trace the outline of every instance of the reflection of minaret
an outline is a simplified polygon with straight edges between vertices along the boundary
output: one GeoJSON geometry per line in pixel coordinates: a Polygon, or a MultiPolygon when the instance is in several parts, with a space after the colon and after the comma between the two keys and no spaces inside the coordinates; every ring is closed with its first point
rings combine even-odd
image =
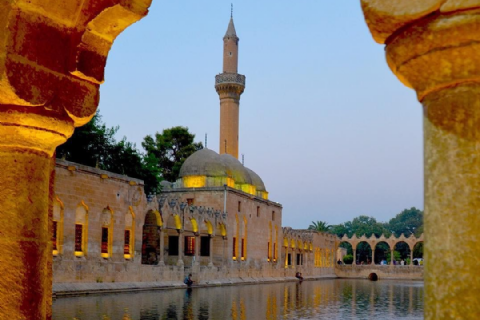
{"type": "Polygon", "coordinates": [[[245,87],[245,76],[237,73],[238,63],[238,46],[239,38],[237,37],[233,21],[233,17],[231,17],[226,34],[223,39],[224,43],[223,62],[223,72],[215,77],[216,81],[215,88],[220,98],[220,143],[219,154],[227,153],[238,159],[239,139],[239,106],[240,96],[243,92],[245,87]]]}

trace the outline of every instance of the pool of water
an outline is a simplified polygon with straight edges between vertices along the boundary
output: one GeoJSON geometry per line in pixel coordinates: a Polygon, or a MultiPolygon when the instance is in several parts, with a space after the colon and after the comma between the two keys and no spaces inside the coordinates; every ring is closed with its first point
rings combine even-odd
{"type": "Polygon", "coordinates": [[[140,320],[187,319],[217,320],[232,319],[237,320],[278,319],[423,319],[423,297],[424,291],[423,282],[413,281],[385,281],[371,282],[367,280],[333,279],[327,280],[267,284],[167,290],[132,293],[65,298],[57,298],[53,304],[53,320],[125,320],[129,319],[140,320]]]}

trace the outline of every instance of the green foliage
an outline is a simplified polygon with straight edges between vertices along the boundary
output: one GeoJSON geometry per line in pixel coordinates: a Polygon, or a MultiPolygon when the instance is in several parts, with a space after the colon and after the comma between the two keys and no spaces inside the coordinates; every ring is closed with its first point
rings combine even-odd
{"type": "Polygon", "coordinates": [[[417,234],[417,230],[422,232],[418,236],[423,232],[423,211],[419,210],[414,207],[411,208],[404,210],[389,221],[388,226],[389,230],[396,236],[399,237],[403,233],[407,237],[413,234],[417,234]]]}
{"type": "Polygon", "coordinates": [[[336,235],[341,238],[342,237],[345,235],[347,235],[348,237],[349,232],[343,223],[338,225],[334,225],[330,226],[330,228],[329,232],[336,235]]]}
{"type": "Polygon", "coordinates": [[[353,256],[352,254],[348,254],[343,257],[343,262],[346,264],[352,264],[353,262],[353,256]]]}
{"type": "Polygon", "coordinates": [[[71,138],[67,140],[64,144],[57,147],[56,152],[58,157],[85,165],[95,167],[103,168],[107,167],[110,162],[111,153],[112,149],[116,143],[114,137],[119,128],[117,127],[107,128],[105,124],[101,121],[101,116],[98,111],[89,123],[81,127],[75,129],[75,131],[71,138]]]}
{"type": "Polygon", "coordinates": [[[414,248],[413,255],[414,258],[423,258],[424,245],[423,242],[419,242],[421,243],[416,244],[414,248]]]}
{"type": "Polygon", "coordinates": [[[160,168],[161,176],[168,181],[175,182],[178,178],[181,167],[186,159],[194,152],[203,148],[202,143],[195,143],[194,141],[195,135],[190,133],[186,127],[176,126],[162,131],[162,133],[156,133],[154,137],[147,135],[142,143],[143,148],[146,150],[148,158],[154,156],[158,161],[158,168],[160,168]]]}
{"type": "Polygon", "coordinates": [[[307,228],[310,230],[314,230],[320,232],[329,232],[329,231],[331,227],[327,222],[323,221],[312,221],[312,224],[307,228]]]}
{"type": "Polygon", "coordinates": [[[161,180],[159,170],[157,166],[151,164],[159,162],[153,157],[145,157],[136,149],[136,145],[128,142],[125,137],[118,143],[114,137],[120,127],[107,128],[106,124],[101,121],[101,116],[98,111],[90,122],[84,126],[77,128],[71,138],[64,144],[57,148],[57,156],[66,160],[89,166],[95,167],[112,172],[143,180],[145,184],[145,194],[158,193],[161,180]]]}
{"type": "MultiPolygon", "coordinates": [[[[395,250],[394,251],[394,260],[397,261],[401,261],[402,258],[399,252],[395,250]]],[[[389,252],[386,257],[387,263],[391,263],[391,252],[389,252]]]]}

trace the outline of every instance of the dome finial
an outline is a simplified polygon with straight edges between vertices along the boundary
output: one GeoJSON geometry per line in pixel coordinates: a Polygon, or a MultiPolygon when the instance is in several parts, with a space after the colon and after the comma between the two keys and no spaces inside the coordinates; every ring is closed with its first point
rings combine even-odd
{"type": "Polygon", "coordinates": [[[233,3],[231,3],[231,17],[233,20],[233,3]]]}

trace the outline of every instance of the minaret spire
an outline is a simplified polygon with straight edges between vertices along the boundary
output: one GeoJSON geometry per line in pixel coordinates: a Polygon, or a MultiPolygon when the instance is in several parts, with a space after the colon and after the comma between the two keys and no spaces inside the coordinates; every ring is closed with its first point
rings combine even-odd
{"type": "Polygon", "coordinates": [[[239,39],[237,36],[233,21],[233,4],[231,4],[231,18],[228,25],[227,31],[223,39],[224,43],[223,62],[223,73],[216,76],[216,83],[215,87],[220,99],[220,145],[219,150],[220,154],[227,153],[238,159],[239,139],[239,106],[240,96],[243,92],[245,87],[245,76],[238,73],[238,45],[239,39]]]}

